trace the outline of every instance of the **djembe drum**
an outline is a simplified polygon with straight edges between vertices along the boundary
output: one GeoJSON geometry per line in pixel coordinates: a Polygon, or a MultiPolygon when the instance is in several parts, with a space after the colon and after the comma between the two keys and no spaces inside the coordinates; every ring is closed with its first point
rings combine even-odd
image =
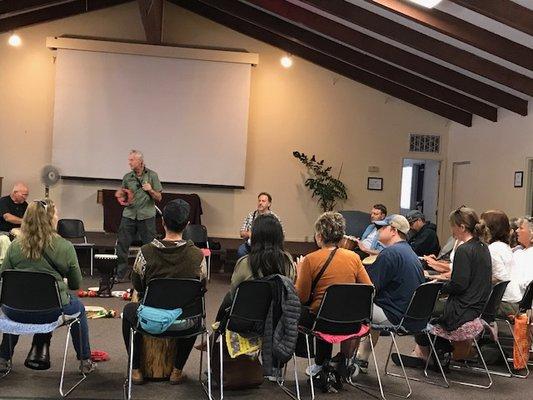
{"type": "Polygon", "coordinates": [[[100,272],[101,276],[98,293],[98,297],[111,297],[111,292],[113,285],[114,281],[113,277],[118,264],[118,256],[114,254],[94,254],[94,267],[100,272]]]}

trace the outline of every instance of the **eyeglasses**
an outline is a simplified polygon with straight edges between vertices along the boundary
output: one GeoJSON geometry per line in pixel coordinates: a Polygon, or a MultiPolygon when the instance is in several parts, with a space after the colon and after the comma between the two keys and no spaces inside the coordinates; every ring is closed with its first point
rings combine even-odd
{"type": "Polygon", "coordinates": [[[46,201],[42,200],[35,200],[32,202],[40,204],[44,209],[45,211],[46,212],[48,208],[48,203],[46,201]]]}

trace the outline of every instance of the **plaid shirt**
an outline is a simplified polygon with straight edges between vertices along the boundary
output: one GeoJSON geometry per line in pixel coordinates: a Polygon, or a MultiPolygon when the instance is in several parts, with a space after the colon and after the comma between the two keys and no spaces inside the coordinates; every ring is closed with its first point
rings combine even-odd
{"type": "MultiPolygon", "coordinates": [[[[242,231],[250,231],[253,222],[258,215],[260,215],[258,211],[254,210],[249,213],[245,218],[242,225],[241,230],[242,231]]],[[[279,217],[273,212],[269,210],[264,214],[271,214],[278,219],[278,220],[282,226],[283,228],[283,226],[279,217]]]]}

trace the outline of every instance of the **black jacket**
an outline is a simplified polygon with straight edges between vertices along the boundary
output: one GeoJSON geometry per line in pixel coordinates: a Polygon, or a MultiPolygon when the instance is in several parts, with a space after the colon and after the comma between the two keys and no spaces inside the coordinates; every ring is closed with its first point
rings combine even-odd
{"type": "Polygon", "coordinates": [[[412,248],[415,253],[419,256],[429,255],[431,254],[438,255],[440,251],[440,247],[438,239],[436,232],[436,225],[430,222],[426,222],[418,232],[412,230],[412,236],[410,236],[408,242],[412,248]]]}

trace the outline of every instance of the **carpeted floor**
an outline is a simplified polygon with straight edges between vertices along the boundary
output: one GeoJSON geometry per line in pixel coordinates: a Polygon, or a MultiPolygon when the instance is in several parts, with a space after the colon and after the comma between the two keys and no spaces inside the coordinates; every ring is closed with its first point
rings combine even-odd
{"type": "MultiPolygon", "coordinates": [[[[126,369],[126,353],[121,334],[121,320],[116,318],[89,320],[91,344],[92,350],[103,350],[109,353],[111,360],[99,364],[97,370],[70,395],[70,399],[122,399],[122,386],[126,369]]],[[[6,377],[0,380],[0,399],[55,399],[60,397],[58,391],[59,375],[64,345],[66,330],[62,329],[54,333],[51,350],[52,354],[52,369],[45,371],[33,371],[24,367],[23,363],[30,346],[31,337],[22,337],[15,351],[13,371],[6,377]]],[[[413,393],[412,398],[417,399],[475,400],[505,399],[518,398],[533,399],[533,378],[525,380],[494,377],[494,386],[489,390],[476,389],[455,385],[448,389],[416,382],[412,382],[413,393]]],[[[194,349],[184,369],[190,379],[180,386],[172,386],[167,382],[150,382],[142,386],[133,386],[133,398],[162,400],[178,398],[187,399],[202,399],[204,394],[197,380],[199,368],[199,351],[194,349]]],[[[207,300],[208,321],[212,321],[221,300],[228,288],[229,275],[215,273],[208,287],[207,300]]],[[[240,391],[229,391],[224,394],[227,398],[258,399],[274,396],[278,398],[289,398],[273,383],[266,381],[259,389],[240,391]]],[[[125,302],[119,299],[87,298],[83,300],[86,305],[96,305],[115,309],[120,313],[125,302]]],[[[316,394],[323,398],[346,399],[354,397],[371,399],[369,395],[351,387],[345,387],[339,394],[316,394]]],[[[305,367],[304,360],[298,359],[298,370],[303,396],[309,398],[309,391],[304,374],[305,367]]],[[[385,390],[398,391],[404,390],[403,381],[396,378],[384,377],[385,390]]],[[[69,350],[70,368],[66,378],[72,381],[78,376],[72,345],[69,350]]],[[[377,346],[378,362],[383,361],[388,350],[389,338],[382,338],[377,346]]],[[[368,376],[362,376],[357,380],[373,385],[375,381],[375,372],[370,368],[368,376]]],[[[403,338],[399,340],[403,351],[409,351],[413,345],[410,338],[403,338]]],[[[288,385],[294,385],[293,370],[288,369],[288,385]]],[[[97,285],[96,280],[88,278],[84,282],[85,287],[97,285]]],[[[464,377],[483,383],[479,377],[469,375],[464,377]]],[[[127,284],[116,285],[115,289],[126,289],[127,284]]],[[[213,395],[219,396],[216,390],[213,395]]],[[[419,372],[413,371],[414,376],[419,372]]]]}

